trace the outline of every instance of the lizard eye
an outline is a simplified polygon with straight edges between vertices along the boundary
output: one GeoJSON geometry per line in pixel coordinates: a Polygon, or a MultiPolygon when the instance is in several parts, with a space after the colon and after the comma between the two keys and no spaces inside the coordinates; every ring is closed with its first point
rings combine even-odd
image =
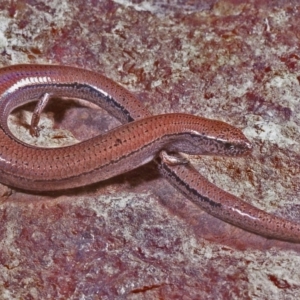
{"type": "Polygon", "coordinates": [[[229,150],[233,148],[233,145],[230,143],[225,143],[224,146],[225,149],[229,149],[229,150]]]}

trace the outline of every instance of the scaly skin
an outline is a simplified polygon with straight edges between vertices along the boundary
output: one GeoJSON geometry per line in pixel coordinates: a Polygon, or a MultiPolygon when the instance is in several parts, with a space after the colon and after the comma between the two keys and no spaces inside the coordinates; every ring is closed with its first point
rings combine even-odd
{"type": "MultiPolygon", "coordinates": [[[[89,71],[72,67],[47,65],[18,65],[0,69],[0,181],[13,186],[36,191],[62,189],[83,185],[108,178],[129,170],[149,161],[161,150],[176,151],[184,151],[191,153],[236,156],[246,154],[251,150],[251,145],[239,130],[225,123],[182,114],[170,114],[142,119],[151,115],[132,94],[118,84],[99,74],[89,71]],[[7,125],[7,117],[14,108],[31,101],[44,98],[49,99],[53,96],[79,98],[92,102],[105,109],[123,123],[141,120],[113,130],[104,136],[95,138],[72,146],[58,149],[46,149],[29,146],[17,140],[11,133],[7,125]],[[195,123],[191,124],[192,119],[200,123],[194,128],[195,123]],[[106,151],[111,146],[115,151],[106,151]],[[155,133],[148,135],[155,128],[155,133]]],[[[161,154],[162,159],[159,165],[160,172],[180,191],[197,205],[209,213],[225,221],[257,234],[272,238],[295,242],[300,242],[300,225],[268,214],[250,205],[210,183],[203,177],[188,163],[176,164],[184,159],[173,160],[161,154]]],[[[40,111],[37,111],[37,121],[33,121],[33,126],[37,124],[40,111]]]]}

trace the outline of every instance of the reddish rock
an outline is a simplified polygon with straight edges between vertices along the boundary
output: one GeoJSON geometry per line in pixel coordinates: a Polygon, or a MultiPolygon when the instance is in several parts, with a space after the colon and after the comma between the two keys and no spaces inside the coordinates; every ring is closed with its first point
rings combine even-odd
{"type": "MultiPolygon", "coordinates": [[[[241,128],[255,146],[251,157],[237,159],[210,157],[189,158],[199,171],[219,186],[264,210],[297,222],[300,216],[299,203],[300,185],[299,106],[299,10],[297,1],[172,1],[128,1],[123,6],[120,1],[18,1],[2,0],[0,4],[0,66],[18,63],[54,63],[85,67],[104,74],[127,87],[155,114],[170,112],[186,112],[222,120],[241,128]]],[[[168,182],[160,177],[153,163],[105,182],[71,191],[43,194],[33,194],[1,187],[0,225],[0,299],[275,299],[296,299],[300,297],[299,245],[265,239],[227,224],[203,212],[170,186],[168,182]]],[[[64,105],[54,100],[46,110],[41,141],[34,141],[26,134],[29,106],[18,112],[11,122],[16,132],[29,142],[51,145],[64,145],[74,140],[70,132],[79,140],[98,134],[119,124],[101,111],[71,100],[64,105]]]]}

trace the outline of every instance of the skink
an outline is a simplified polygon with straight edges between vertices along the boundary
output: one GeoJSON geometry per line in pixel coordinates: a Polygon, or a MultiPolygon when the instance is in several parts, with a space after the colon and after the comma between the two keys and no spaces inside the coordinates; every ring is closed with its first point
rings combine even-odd
{"type": "Polygon", "coordinates": [[[73,188],[109,178],[135,168],[152,160],[160,153],[159,170],[170,182],[197,205],[218,218],[252,232],[265,236],[300,243],[300,225],[266,213],[248,204],[211,184],[204,178],[188,163],[178,164],[183,161],[175,156],[170,156],[164,151],[175,152],[185,152],[189,154],[206,154],[236,156],[248,153],[251,149],[250,143],[239,130],[225,123],[185,114],[171,114],[152,116],[145,108],[130,92],[104,76],[90,71],[72,67],[49,65],[17,65],[0,69],[0,181],[5,184],[24,189],[37,191],[73,188]],[[96,137],[71,146],[55,149],[34,147],[17,140],[8,128],[7,119],[13,109],[28,102],[41,99],[49,99],[54,96],[85,99],[105,109],[124,124],[105,135],[96,137]]]}

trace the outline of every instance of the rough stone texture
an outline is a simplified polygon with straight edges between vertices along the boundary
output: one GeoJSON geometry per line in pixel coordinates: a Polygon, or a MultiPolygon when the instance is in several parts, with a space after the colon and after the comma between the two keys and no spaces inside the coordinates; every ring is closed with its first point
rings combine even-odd
{"type": "MultiPolygon", "coordinates": [[[[219,186],[266,211],[296,221],[300,218],[299,200],[300,172],[300,88],[299,41],[300,13],[298,1],[245,1],[241,0],[223,1],[74,1],[0,0],[0,66],[20,63],[54,63],[80,66],[103,73],[130,89],[155,114],[170,112],[186,112],[226,121],[242,129],[255,146],[251,157],[236,159],[209,157],[190,158],[199,171],[219,186]]],[[[45,194],[30,194],[1,186],[0,223],[0,299],[300,299],[300,245],[268,240],[229,225],[201,211],[176,191],[158,174],[154,164],[149,165],[105,182],[73,191],[45,194]]],[[[44,132],[39,141],[31,140],[24,129],[32,106],[27,106],[12,117],[10,126],[28,142],[41,145],[62,145],[72,141],[72,134],[79,140],[102,132],[118,124],[103,112],[70,100],[66,105],[54,100],[46,110],[43,124],[44,132]]]]}

